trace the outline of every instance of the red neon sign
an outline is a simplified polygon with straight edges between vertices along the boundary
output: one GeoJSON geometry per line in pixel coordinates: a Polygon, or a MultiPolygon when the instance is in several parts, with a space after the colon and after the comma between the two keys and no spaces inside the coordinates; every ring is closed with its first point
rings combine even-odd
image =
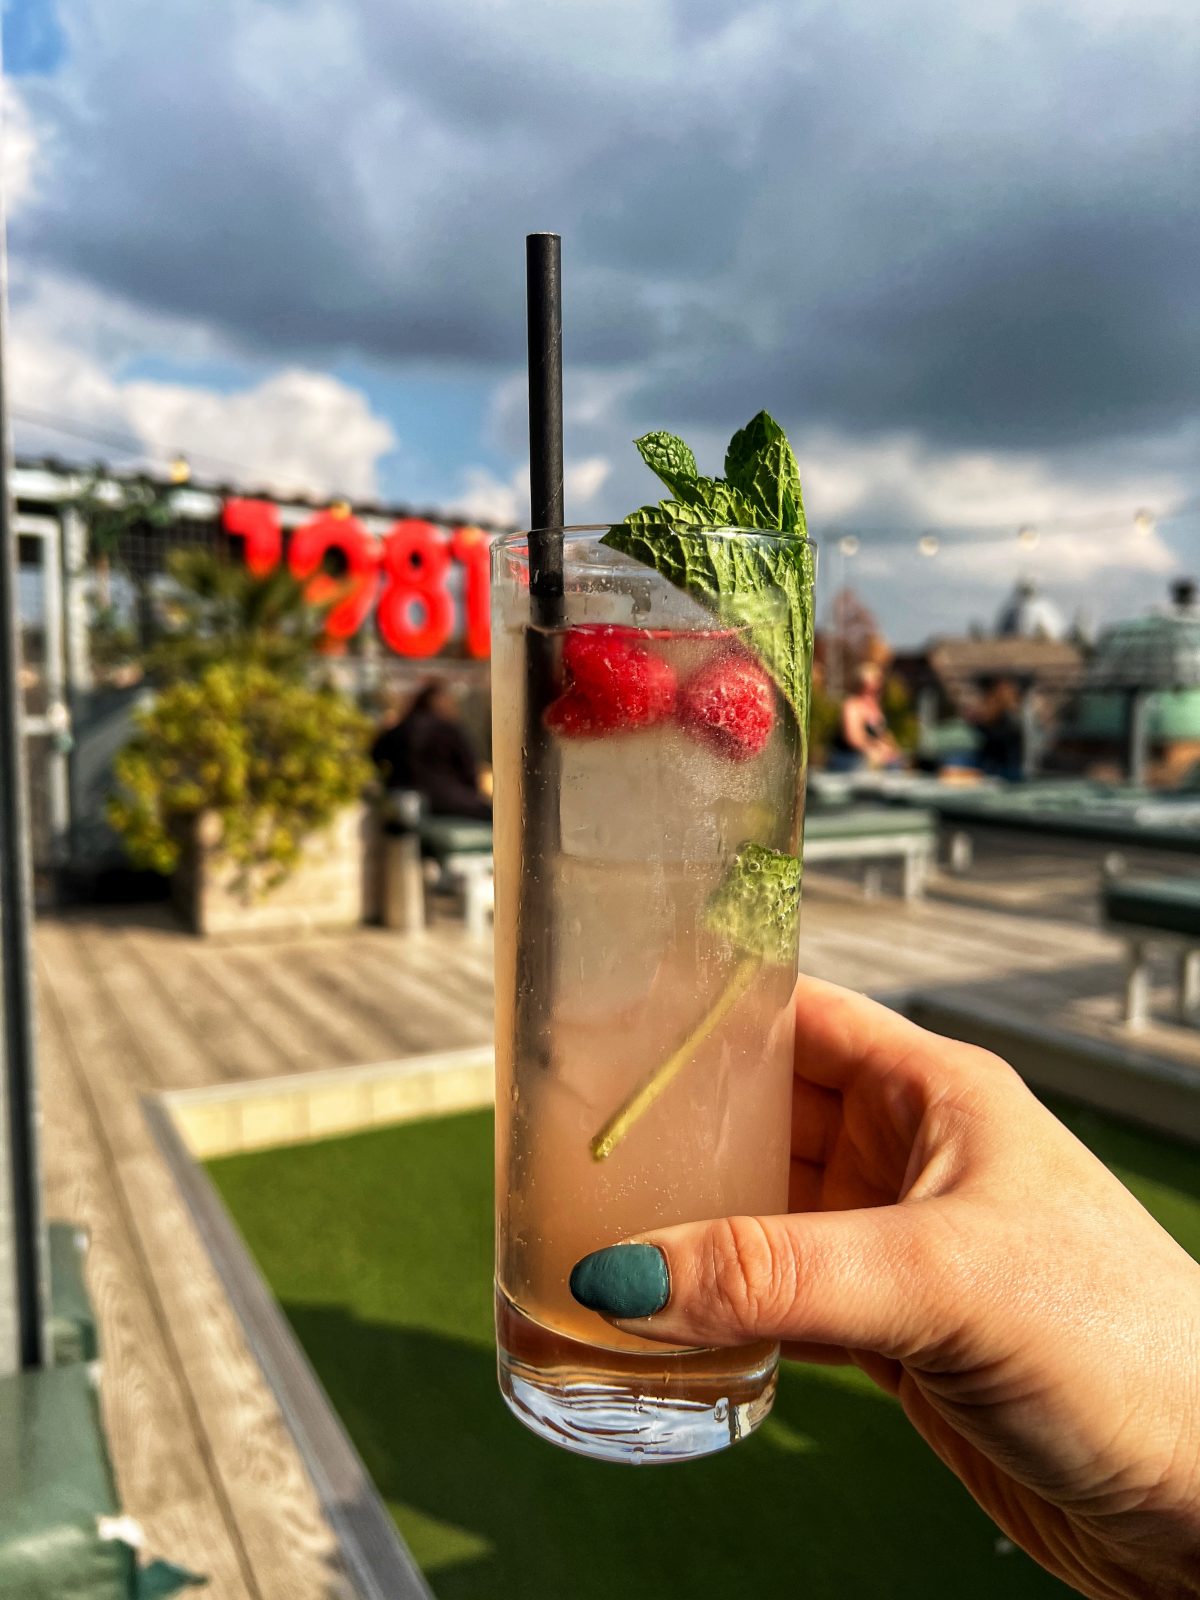
{"type": "Polygon", "coordinates": [[[265,576],[278,565],[282,554],[282,532],[278,518],[277,508],[270,502],[244,499],[230,499],[225,502],[223,510],[223,524],[227,533],[241,537],[244,542],[244,557],[249,571],[256,576],[265,576]]]}
{"type": "Polygon", "coordinates": [[[378,587],[379,546],[354,518],[324,511],[294,532],[288,552],[288,565],[295,578],[309,578],[305,593],[312,604],[322,604],[348,588],[348,594],[329,610],[325,631],[329,639],[342,641],[356,634],[370,612],[378,587]],[[340,552],[345,562],[345,579],[334,578],[322,569],[324,558],[331,549],[340,552]]]}
{"type": "MultiPolygon", "coordinates": [[[[399,519],[381,539],[369,534],[354,516],[326,509],[292,532],[285,555],[289,569],[299,578],[308,578],[307,593],[316,604],[349,587],[349,592],[330,610],[325,629],[328,640],[339,643],[357,634],[374,608],[378,630],[389,648],[404,657],[430,657],[445,648],[455,633],[456,609],[449,579],[452,563],[462,571],[462,634],[469,656],[482,659],[490,655],[489,540],[480,529],[464,526],[445,532],[430,521],[399,519]],[[324,570],[325,556],[336,550],[345,562],[345,576],[337,579],[324,570]]],[[[241,539],[247,568],[263,577],[284,560],[284,537],[277,506],[270,501],[229,499],[222,510],[224,531],[241,539]]]]}

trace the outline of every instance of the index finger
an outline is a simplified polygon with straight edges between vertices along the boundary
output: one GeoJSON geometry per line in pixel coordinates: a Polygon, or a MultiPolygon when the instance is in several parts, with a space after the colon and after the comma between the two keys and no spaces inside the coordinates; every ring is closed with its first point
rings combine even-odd
{"type": "Polygon", "coordinates": [[[922,1087],[928,1080],[935,1052],[940,1077],[953,1070],[953,1042],[932,1034],[889,1008],[865,996],[815,978],[800,975],[793,994],[795,1021],[794,1075],[822,1087],[843,1091],[863,1075],[896,1074],[922,1087]]]}

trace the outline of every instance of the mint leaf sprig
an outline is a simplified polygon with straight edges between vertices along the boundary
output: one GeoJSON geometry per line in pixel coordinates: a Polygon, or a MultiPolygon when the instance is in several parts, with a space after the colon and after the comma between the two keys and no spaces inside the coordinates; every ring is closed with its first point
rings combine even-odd
{"type": "Polygon", "coordinates": [[[717,1000],[668,1058],[643,1080],[591,1140],[590,1151],[597,1162],[606,1160],[639,1119],[652,1106],[741,999],[764,963],[786,964],[794,959],[802,869],[800,859],[752,842],[742,846],[721,884],[710,898],[704,914],[705,927],[722,938],[740,958],[717,1000]]]}
{"type": "Polygon", "coordinates": [[[781,428],[764,410],[734,436],[726,453],[724,480],[699,475],[694,454],[683,440],[667,432],[650,433],[635,442],[645,462],[671,491],[672,498],[638,509],[608,531],[601,542],[652,568],[718,616],[724,625],[742,630],[793,711],[803,740],[808,729],[809,664],[813,645],[813,565],[796,458],[781,428]],[[797,537],[768,546],[765,542],[706,534],[700,530],[727,527],[791,533],[797,537]]]}
{"type": "Polygon", "coordinates": [[[762,961],[783,964],[794,960],[799,914],[802,871],[801,859],[750,841],[741,847],[721,884],[710,898],[704,916],[705,927],[723,938],[735,950],[758,957],[762,961]]]}
{"type": "Polygon", "coordinates": [[[777,422],[764,409],[732,438],[725,457],[726,478],[758,511],[765,520],[765,526],[806,537],[807,527],[797,461],[785,434],[777,422]]]}

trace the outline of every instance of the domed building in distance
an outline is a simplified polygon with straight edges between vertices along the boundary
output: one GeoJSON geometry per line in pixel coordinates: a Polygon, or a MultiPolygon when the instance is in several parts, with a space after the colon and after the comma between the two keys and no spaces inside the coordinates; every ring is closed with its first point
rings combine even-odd
{"type": "Polygon", "coordinates": [[[1193,580],[1177,580],[1172,586],[1170,607],[1114,624],[1101,635],[1087,670],[1085,681],[1064,725],[1061,750],[1062,759],[1095,775],[1127,775],[1133,782],[1172,787],[1184,781],[1200,787],[1200,608],[1193,580]]]}
{"type": "Polygon", "coordinates": [[[1064,616],[1056,604],[1047,597],[1041,595],[1032,579],[1021,579],[999,610],[994,631],[996,639],[1045,639],[1061,641],[1067,637],[1068,629],[1064,616]]]}

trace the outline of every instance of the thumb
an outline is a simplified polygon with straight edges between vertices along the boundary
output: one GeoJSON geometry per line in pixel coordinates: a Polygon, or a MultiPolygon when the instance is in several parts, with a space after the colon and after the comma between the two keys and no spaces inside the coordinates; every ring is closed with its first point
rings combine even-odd
{"type": "Polygon", "coordinates": [[[952,1285],[952,1251],[937,1248],[944,1234],[933,1201],[849,1211],[726,1218],[665,1228],[584,1257],[571,1273],[571,1291],[579,1302],[642,1337],[689,1345],[729,1347],[762,1339],[830,1345],[874,1351],[900,1360],[943,1340],[952,1329],[961,1300],[952,1285]]]}

